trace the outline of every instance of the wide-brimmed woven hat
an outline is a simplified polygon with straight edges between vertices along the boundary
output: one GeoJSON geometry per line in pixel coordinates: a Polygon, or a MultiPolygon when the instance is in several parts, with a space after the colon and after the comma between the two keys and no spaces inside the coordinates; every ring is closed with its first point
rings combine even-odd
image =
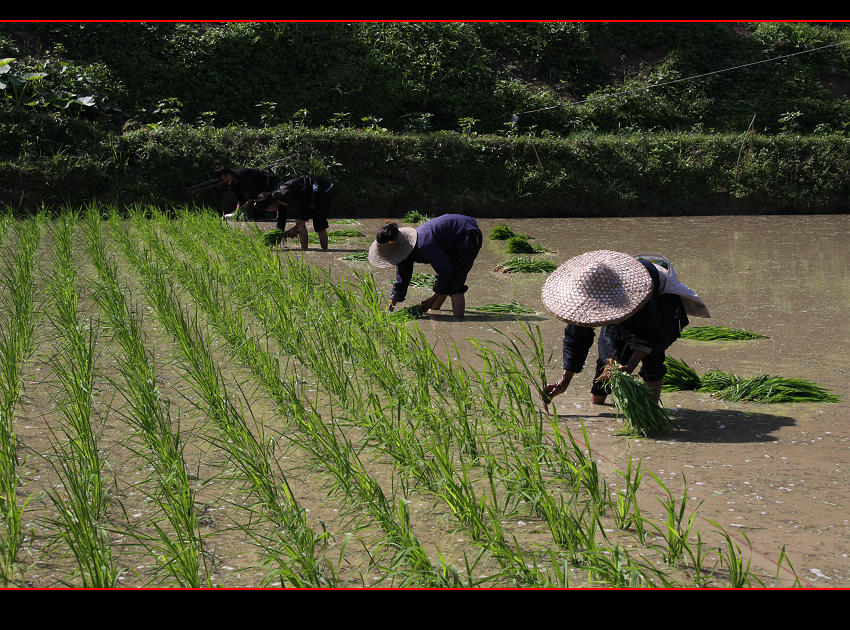
{"type": "Polygon", "coordinates": [[[559,319],[576,325],[593,327],[616,323],[627,319],[643,306],[652,294],[652,279],[646,268],[634,257],[624,253],[608,250],[597,250],[574,257],[561,264],[546,280],[542,288],[541,297],[546,308],[559,319]]]}
{"type": "Polygon", "coordinates": [[[380,244],[375,240],[371,245],[368,254],[368,261],[374,266],[378,268],[383,268],[393,266],[398,264],[408,257],[413,250],[416,244],[418,235],[415,228],[407,227],[400,227],[398,235],[394,241],[386,243],[380,244]]]}

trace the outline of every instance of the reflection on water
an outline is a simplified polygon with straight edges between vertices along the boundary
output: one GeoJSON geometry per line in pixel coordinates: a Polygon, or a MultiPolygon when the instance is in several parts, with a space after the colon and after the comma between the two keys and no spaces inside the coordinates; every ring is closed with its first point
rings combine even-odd
{"type": "MultiPolygon", "coordinates": [[[[586,251],[605,248],[631,253],[659,253],[671,260],[681,280],[703,297],[713,316],[711,320],[692,318],[692,325],[707,324],[749,329],[770,337],[759,341],[730,343],[677,341],[669,353],[690,363],[700,372],[716,367],[747,377],[761,372],[814,379],[833,389],[840,389],[847,377],[847,354],[850,347],[850,282],[846,281],[850,270],[850,215],[784,216],[760,216],[538,219],[478,219],[485,237],[493,226],[505,222],[554,252],[538,255],[558,263],[586,251]]],[[[419,322],[439,346],[453,338],[497,339],[493,326],[507,333],[518,332],[520,321],[541,327],[549,351],[553,352],[553,369],[558,370],[563,325],[545,311],[539,296],[546,274],[504,274],[491,271],[497,264],[507,259],[504,242],[487,240],[468,279],[467,306],[515,300],[538,311],[533,316],[474,315],[459,323],[442,316],[419,322]]],[[[332,265],[336,274],[352,268],[371,271],[388,293],[394,276],[394,269],[373,269],[365,262],[343,262],[339,251],[328,254],[312,251],[306,254],[311,262],[332,265]]],[[[337,248],[365,249],[384,220],[362,219],[358,228],[368,237],[340,244],[337,248]]],[[[409,302],[431,294],[427,289],[410,288],[409,302]]],[[[432,272],[426,265],[417,265],[416,271],[432,272]]]]}

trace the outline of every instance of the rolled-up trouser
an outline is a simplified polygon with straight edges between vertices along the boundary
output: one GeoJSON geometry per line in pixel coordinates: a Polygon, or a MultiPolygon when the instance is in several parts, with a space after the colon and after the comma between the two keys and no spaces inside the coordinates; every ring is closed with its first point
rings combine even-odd
{"type": "Polygon", "coordinates": [[[450,260],[455,267],[455,271],[445,292],[449,295],[461,294],[467,292],[468,288],[465,283],[468,275],[481,248],[483,243],[483,238],[480,230],[474,228],[467,233],[466,238],[461,241],[463,243],[462,248],[454,251],[448,256],[450,260]]]}

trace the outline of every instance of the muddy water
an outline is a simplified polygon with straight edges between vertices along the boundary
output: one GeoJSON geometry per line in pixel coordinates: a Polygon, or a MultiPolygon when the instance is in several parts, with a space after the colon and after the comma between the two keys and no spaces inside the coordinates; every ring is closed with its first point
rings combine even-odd
{"type": "MultiPolygon", "coordinates": [[[[569,390],[555,401],[560,424],[580,434],[581,420],[587,427],[590,445],[607,479],[614,480],[633,454],[678,497],[687,486],[689,506],[700,506],[696,526],[704,535],[714,531],[713,520],[724,527],[762,575],[776,576],[782,546],[803,586],[850,587],[850,401],[837,404],[780,404],[726,403],[696,392],[665,393],[664,404],[672,410],[678,429],[660,439],[627,439],[613,434],[620,426],[614,407],[589,405],[590,373],[576,375],[569,390]]],[[[712,313],[712,319],[692,318],[692,325],[707,324],[749,329],[769,338],[744,342],[705,342],[678,340],[668,352],[703,373],[714,367],[744,377],[761,373],[811,379],[847,398],[850,339],[850,216],[722,217],[478,220],[486,236],[495,224],[506,223],[554,252],[539,255],[558,263],[585,251],[604,248],[633,253],[661,253],[671,260],[681,280],[703,297],[712,313]]],[[[522,322],[540,326],[551,359],[551,380],[559,376],[563,325],[544,310],[539,296],[546,274],[501,274],[491,270],[508,257],[502,242],[486,240],[468,281],[467,306],[515,300],[538,311],[533,315],[468,315],[463,322],[451,321],[448,300],[443,312],[419,323],[437,346],[455,339],[469,364],[476,366],[475,350],[466,339],[499,340],[498,331],[519,336],[522,322]]],[[[365,249],[383,220],[363,219],[356,227],[368,237],[333,246],[330,253],[307,251],[306,259],[341,274],[350,269],[370,270],[388,294],[395,271],[370,269],[367,263],[344,262],[339,258],[349,250],[365,249]]],[[[662,486],[648,478],[644,485],[651,510],[662,486]]],[[[780,563],[778,584],[789,585],[794,581],[786,563],[780,563]]],[[[429,290],[410,288],[408,304],[428,296],[429,290]]],[[[431,272],[431,268],[417,264],[416,272],[431,272]]]]}

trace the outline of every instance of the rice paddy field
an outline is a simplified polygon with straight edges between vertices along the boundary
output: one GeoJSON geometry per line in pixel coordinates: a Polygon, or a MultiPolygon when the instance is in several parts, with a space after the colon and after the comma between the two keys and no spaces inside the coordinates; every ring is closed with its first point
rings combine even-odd
{"type": "MultiPolygon", "coordinates": [[[[362,256],[384,218],[331,224],[331,251],[302,250],[261,236],[275,225],[234,223],[202,210],[137,208],[125,213],[95,205],[23,218],[0,212],[2,271],[0,291],[0,585],[7,587],[273,587],[349,588],[772,587],[849,586],[846,404],[840,384],[846,380],[848,295],[811,272],[819,262],[803,251],[790,263],[752,247],[766,218],[736,237],[738,217],[729,217],[726,234],[710,220],[526,220],[509,222],[533,244],[516,265],[503,240],[488,238],[468,282],[467,317],[455,322],[448,311],[400,317],[386,308],[394,270],[372,270],[362,256]],[[679,389],[662,395],[674,428],[646,438],[624,435],[617,405],[590,406],[587,370],[546,409],[539,388],[559,375],[562,325],[544,312],[538,295],[548,269],[575,254],[604,247],[638,254],[658,250],[673,261],[681,278],[705,298],[715,318],[691,322],[756,331],[756,339],[681,339],[669,352],[703,374],[715,367],[745,377],[764,372],[811,378],[838,395],[837,401],[770,404],[722,400],[705,391],[679,389]],[[816,325],[832,334],[828,342],[800,323],[798,299],[811,304],[813,295],[797,295],[801,286],[823,298],[816,325]],[[776,275],[773,266],[799,271],[778,288],[763,281],[776,275]]],[[[411,287],[406,307],[429,295],[429,268],[417,266],[421,283],[411,287]]],[[[847,261],[844,254],[830,256],[831,274],[843,278],[847,261]]],[[[825,240],[848,225],[841,217],[819,234],[825,240]]],[[[480,220],[485,235],[504,221],[480,220]]]]}

